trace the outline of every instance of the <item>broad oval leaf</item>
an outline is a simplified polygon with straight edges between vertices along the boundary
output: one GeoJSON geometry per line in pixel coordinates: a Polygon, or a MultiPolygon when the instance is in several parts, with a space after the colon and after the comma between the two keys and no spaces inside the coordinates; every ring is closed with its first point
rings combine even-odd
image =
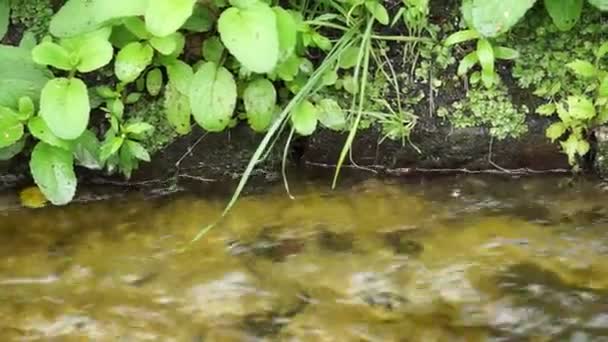
{"type": "Polygon", "coordinates": [[[269,126],[271,124],[277,99],[277,94],[273,84],[269,80],[262,78],[249,82],[243,94],[243,99],[247,115],[248,121],[253,130],[257,132],[264,132],[269,126]]]}
{"type": "Polygon", "coordinates": [[[155,36],[160,37],[167,36],[177,31],[188,19],[192,14],[196,0],[148,0],[148,5],[145,14],[145,20],[148,31],[155,36]]]}
{"type": "Polygon", "coordinates": [[[32,118],[28,122],[28,130],[34,137],[47,144],[67,150],[71,150],[72,146],[70,142],[59,138],[53,134],[44,120],[41,117],[37,116],[32,118]]]}
{"type": "Polygon", "coordinates": [[[319,111],[319,120],[322,125],[332,130],[339,131],[345,129],[346,125],[346,115],[344,111],[338,103],[338,102],[332,99],[323,99],[318,103],[319,111]]]}
{"type": "Polygon", "coordinates": [[[120,18],[135,16],[142,16],[146,11],[148,0],[68,0],[53,17],[50,24],[50,32],[57,37],[69,37],[93,31],[95,30],[110,20],[120,18]]]}
{"type": "Polygon", "coordinates": [[[291,113],[291,122],[296,132],[301,135],[306,136],[311,135],[316,129],[319,115],[317,109],[311,102],[307,101],[303,101],[295,106],[291,113]]]}
{"type": "Polygon", "coordinates": [[[24,146],[25,148],[25,143],[27,139],[23,138],[21,139],[15,143],[9,146],[0,148],[0,161],[3,161],[11,159],[23,151],[24,146]]]}
{"type": "Polygon", "coordinates": [[[74,171],[73,162],[74,164],[72,153],[63,149],[40,142],[35,147],[32,153],[30,163],[30,170],[35,182],[48,200],[55,205],[64,205],[70,202],[73,198],[76,192],[77,180],[74,171]]]}
{"type": "Polygon", "coordinates": [[[569,30],[576,25],[581,15],[583,6],[583,0],[544,0],[545,6],[554,23],[560,30],[565,31],[569,30]]]}
{"type": "Polygon", "coordinates": [[[201,66],[194,76],[191,87],[190,98],[190,103],[194,118],[198,124],[206,130],[212,132],[218,132],[224,130],[229,124],[235,108],[237,97],[237,88],[233,76],[227,69],[212,62],[207,62],[201,66]]]}
{"type": "Polygon", "coordinates": [[[85,84],[79,79],[75,78],[57,78],[48,82],[42,90],[40,104],[40,115],[44,120],[54,135],[62,139],[71,140],[78,138],[85,130],[89,122],[90,106],[87,88],[85,84]]]}
{"type": "Polygon", "coordinates": [[[115,66],[115,73],[119,80],[126,83],[130,83],[136,80],[146,68],[147,66],[151,64],[154,54],[154,52],[151,46],[147,44],[138,42],[134,42],[127,45],[120,50],[116,57],[115,66]]]}
{"type": "Polygon", "coordinates": [[[175,33],[162,37],[154,37],[149,40],[150,44],[153,48],[159,52],[164,55],[170,55],[174,53],[178,47],[179,42],[182,38],[180,33],[175,32],[175,33]]]}
{"type": "Polygon", "coordinates": [[[375,19],[383,25],[388,25],[389,23],[389,16],[387,11],[385,7],[377,0],[368,0],[366,1],[365,2],[365,6],[375,19]]]}
{"type": "Polygon", "coordinates": [[[68,71],[74,69],[75,65],[72,64],[72,60],[70,56],[70,52],[58,44],[51,42],[42,42],[32,49],[32,58],[35,63],[45,66],[51,66],[58,69],[68,71]]]}
{"type": "Polygon", "coordinates": [[[24,133],[24,127],[15,114],[12,110],[6,107],[0,107],[0,148],[8,147],[14,144],[21,139],[24,133]]]}
{"type": "Polygon", "coordinates": [[[502,0],[473,0],[472,5],[472,19],[473,27],[482,35],[486,37],[494,37],[506,32],[518,22],[534,4],[537,0],[512,0],[508,1],[502,0]]]}
{"type": "Polygon", "coordinates": [[[232,7],[224,11],[221,15],[218,22],[218,30],[223,43],[244,67],[253,72],[260,73],[267,73],[272,71],[277,64],[279,57],[279,35],[277,30],[276,17],[274,12],[266,3],[260,2],[247,8],[241,9],[232,7]]]}
{"type": "Polygon", "coordinates": [[[136,158],[143,161],[150,162],[151,158],[149,153],[145,148],[144,146],[137,142],[132,140],[126,140],[126,145],[129,149],[132,155],[136,158]]]}
{"type": "Polygon", "coordinates": [[[77,70],[84,73],[93,71],[109,64],[113,57],[114,51],[113,47],[109,40],[112,31],[111,27],[105,27],[95,31],[74,37],[66,38],[61,40],[60,45],[65,48],[77,57],[78,63],[76,66],[77,70]]]}

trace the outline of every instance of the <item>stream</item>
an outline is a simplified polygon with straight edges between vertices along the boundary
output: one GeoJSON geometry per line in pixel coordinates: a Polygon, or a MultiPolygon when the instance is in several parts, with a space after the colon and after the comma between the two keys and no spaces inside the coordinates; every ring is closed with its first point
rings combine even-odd
{"type": "Polygon", "coordinates": [[[117,193],[109,199],[75,203],[65,207],[21,208],[14,193],[0,194],[0,341],[424,341],[608,341],[608,186],[596,181],[556,176],[514,178],[510,177],[461,175],[401,180],[371,180],[346,182],[337,190],[330,191],[327,180],[302,180],[291,184],[294,200],[290,199],[281,185],[267,187],[264,191],[243,196],[228,216],[198,241],[188,244],[198,231],[218,218],[228,197],[185,191],[163,196],[137,193],[117,193]]]}

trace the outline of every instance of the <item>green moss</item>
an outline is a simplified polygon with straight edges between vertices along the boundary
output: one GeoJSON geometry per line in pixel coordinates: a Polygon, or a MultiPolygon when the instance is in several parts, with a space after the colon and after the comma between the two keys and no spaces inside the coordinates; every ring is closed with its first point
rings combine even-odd
{"type": "Polygon", "coordinates": [[[25,26],[27,30],[31,32],[39,38],[42,37],[48,33],[49,25],[54,12],[52,5],[51,0],[11,0],[11,21],[15,24],[21,24],[25,26]]]}
{"type": "Polygon", "coordinates": [[[152,154],[161,150],[175,140],[178,135],[168,121],[165,114],[162,97],[154,98],[148,98],[144,97],[135,104],[127,108],[125,115],[127,120],[132,121],[144,121],[154,126],[154,131],[146,136],[142,143],[147,150],[152,154]]]}
{"type": "Polygon", "coordinates": [[[515,30],[506,36],[507,44],[520,52],[521,57],[516,60],[512,72],[519,86],[534,91],[535,95],[548,99],[558,99],[571,94],[582,94],[588,83],[576,77],[565,65],[577,59],[595,61],[593,50],[598,46],[608,29],[608,23],[602,22],[600,12],[593,10],[587,10],[581,17],[581,21],[570,31],[564,32],[557,29],[549,17],[543,13],[531,13],[522,24],[517,26],[515,30]]]}
{"type": "Polygon", "coordinates": [[[518,108],[512,103],[505,87],[501,85],[494,89],[487,89],[483,87],[472,89],[468,92],[466,98],[460,101],[453,103],[451,111],[445,108],[438,110],[438,116],[447,118],[453,126],[460,128],[485,126],[490,128],[490,134],[499,139],[503,139],[509,137],[516,138],[527,132],[528,128],[525,122],[526,113],[529,111],[525,106],[518,108]]]}

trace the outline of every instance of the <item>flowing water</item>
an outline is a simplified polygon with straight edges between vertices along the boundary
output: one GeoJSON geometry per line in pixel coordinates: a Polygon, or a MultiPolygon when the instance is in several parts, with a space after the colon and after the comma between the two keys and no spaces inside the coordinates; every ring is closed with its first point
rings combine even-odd
{"type": "Polygon", "coordinates": [[[216,219],[227,199],[189,193],[153,197],[134,194],[117,194],[109,200],[73,204],[64,208],[19,209],[10,194],[0,198],[0,267],[0,341],[430,341],[608,341],[608,192],[600,183],[556,177],[528,178],[497,178],[462,176],[402,181],[372,180],[344,185],[341,190],[329,191],[326,182],[300,182],[293,186],[294,201],[278,186],[262,193],[243,197],[230,216],[201,240],[183,249],[201,226],[216,219]]]}

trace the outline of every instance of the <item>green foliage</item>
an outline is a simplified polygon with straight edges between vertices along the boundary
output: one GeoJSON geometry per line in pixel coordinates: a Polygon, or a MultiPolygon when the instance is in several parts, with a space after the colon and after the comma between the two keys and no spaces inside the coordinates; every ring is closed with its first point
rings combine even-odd
{"type": "Polygon", "coordinates": [[[529,110],[524,107],[517,108],[513,104],[503,85],[495,88],[490,89],[478,88],[480,89],[469,90],[465,99],[453,103],[450,109],[444,108],[438,111],[438,115],[446,118],[456,127],[461,128],[485,126],[490,128],[490,134],[498,139],[504,139],[510,137],[517,138],[527,132],[528,128],[525,122],[526,114],[529,110]]]}
{"type": "Polygon", "coordinates": [[[599,67],[602,59],[608,52],[608,41],[598,47],[595,52],[595,59],[594,63],[582,60],[576,60],[566,65],[572,72],[587,83],[584,94],[568,96],[566,100],[551,102],[537,109],[537,113],[547,116],[557,114],[559,120],[547,128],[546,135],[553,141],[559,140],[563,150],[567,155],[571,164],[575,165],[578,157],[583,156],[590,150],[586,135],[591,128],[608,123],[608,72],[599,67]],[[562,139],[566,134],[568,138],[562,139]]]}

